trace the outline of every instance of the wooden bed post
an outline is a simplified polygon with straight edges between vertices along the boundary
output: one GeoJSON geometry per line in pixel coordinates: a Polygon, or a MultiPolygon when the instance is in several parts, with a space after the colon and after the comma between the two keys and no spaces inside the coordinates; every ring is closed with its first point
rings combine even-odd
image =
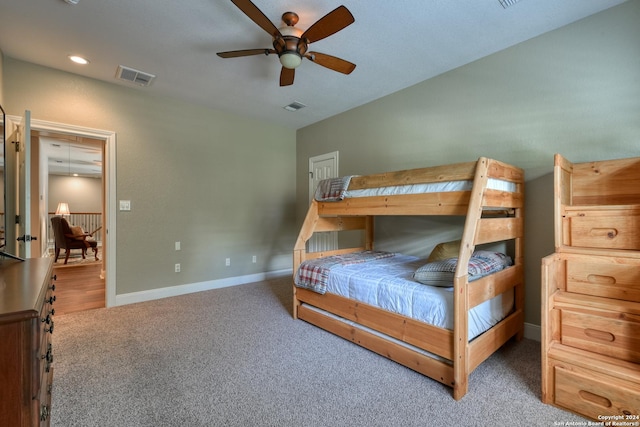
{"type": "Polygon", "coordinates": [[[374,216],[366,216],[365,221],[366,222],[365,229],[365,244],[364,246],[366,250],[374,250],[374,216]]]}
{"type": "MultiPolygon", "coordinates": [[[[525,294],[524,271],[524,236],[522,234],[515,238],[515,256],[514,263],[519,266],[522,266],[523,273],[520,275],[521,281],[514,288],[515,295],[514,293],[515,310],[524,313],[525,307],[525,294]]],[[[517,218],[524,224],[524,206],[515,209],[515,218],[517,218]]],[[[516,340],[521,341],[524,337],[524,323],[523,321],[516,335],[516,340]]],[[[518,191],[522,194],[523,200],[525,196],[524,191],[524,184],[518,184],[518,191]]]]}
{"type": "MultiPolygon", "coordinates": [[[[312,200],[311,204],[307,213],[295,245],[293,253],[293,273],[294,277],[300,265],[306,258],[306,243],[313,234],[316,225],[319,217],[318,214],[318,204],[316,200],[312,200]]],[[[296,288],[295,283],[292,282],[293,294],[293,310],[292,314],[294,319],[297,319],[298,315],[298,308],[300,305],[296,295],[296,288]]]]}

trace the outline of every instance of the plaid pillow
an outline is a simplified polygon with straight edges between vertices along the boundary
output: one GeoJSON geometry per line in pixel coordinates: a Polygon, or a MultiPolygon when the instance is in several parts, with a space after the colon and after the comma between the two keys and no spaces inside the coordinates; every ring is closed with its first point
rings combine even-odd
{"type": "MultiPolygon", "coordinates": [[[[439,261],[428,263],[416,270],[413,276],[414,280],[427,285],[442,287],[452,287],[458,258],[456,257],[439,261]]],[[[477,251],[473,253],[468,265],[468,273],[470,282],[492,273],[503,269],[512,264],[511,258],[504,254],[490,251],[477,251]]]]}

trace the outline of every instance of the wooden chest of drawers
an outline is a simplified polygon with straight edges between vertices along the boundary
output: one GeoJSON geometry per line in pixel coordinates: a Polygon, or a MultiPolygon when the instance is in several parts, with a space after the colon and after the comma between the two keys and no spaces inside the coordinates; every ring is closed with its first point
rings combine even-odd
{"type": "Polygon", "coordinates": [[[51,408],[51,388],[53,377],[53,356],[52,335],[54,331],[54,310],[52,306],[55,300],[51,258],[39,258],[22,261],[4,260],[0,261],[0,356],[0,426],[49,426],[51,408]]]}
{"type": "Polygon", "coordinates": [[[542,259],[542,400],[598,421],[604,416],[621,416],[623,421],[640,422],[640,391],[640,158],[573,164],[556,154],[554,174],[555,220],[555,253],[542,259]]]}

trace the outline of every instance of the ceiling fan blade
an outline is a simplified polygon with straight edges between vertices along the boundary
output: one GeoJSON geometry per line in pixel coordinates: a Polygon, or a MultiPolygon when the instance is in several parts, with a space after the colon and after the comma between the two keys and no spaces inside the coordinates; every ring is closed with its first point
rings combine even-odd
{"type": "Polygon", "coordinates": [[[350,74],[356,67],[356,65],[348,61],[329,55],[317,52],[309,52],[304,56],[313,62],[317,64],[338,72],[345,74],[350,74]]]}
{"type": "Polygon", "coordinates": [[[285,86],[292,85],[294,81],[295,73],[295,69],[291,69],[283,67],[282,66],[280,77],[280,86],[285,86]]]}
{"type": "Polygon", "coordinates": [[[259,26],[273,37],[276,37],[277,35],[281,36],[279,29],[265,16],[263,12],[254,5],[251,1],[247,0],[231,0],[240,10],[259,26]]]}
{"type": "Polygon", "coordinates": [[[308,40],[308,43],[313,43],[329,36],[341,30],[356,21],[353,16],[345,6],[340,6],[317,21],[302,34],[300,38],[308,40]]]}
{"type": "Polygon", "coordinates": [[[273,53],[276,53],[276,51],[272,49],[265,48],[263,49],[251,49],[231,51],[221,52],[216,53],[218,56],[224,58],[230,58],[247,56],[263,54],[266,55],[273,53]]]}

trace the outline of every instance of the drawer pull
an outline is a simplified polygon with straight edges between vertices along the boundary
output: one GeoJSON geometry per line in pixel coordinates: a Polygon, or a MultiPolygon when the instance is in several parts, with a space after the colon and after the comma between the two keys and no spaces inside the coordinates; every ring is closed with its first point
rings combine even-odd
{"type": "Polygon", "coordinates": [[[611,408],[612,404],[610,400],[606,398],[584,390],[580,390],[578,394],[582,399],[586,401],[606,408],[611,408]]]}
{"type": "Polygon", "coordinates": [[[47,419],[50,415],[50,409],[48,405],[43,405],[41,406],[40,415],[40,421],[46,421],[47,419]]]}
{"type": "Polygon", "coordinates": [[[46,328],[45,326],[44,331],[45,333],[48,332],[52,334],[53,334],[54,327],[54,323],[52,320],[50,328],[46,328]]]}
{"type": "Polygon", "coordinates": [[[594,284],[602,284],[611,285],[616,284],[616,278],[612,276],[608,276],[592,274],[589,274],[587,277],[588,282],[594,284]]]}
{"type": "Polygon", "coordinates": [[[605,331],[602,331],[588,328],[584,330],[585,335],[586,335],[591,338],[600,340],[604,341],[613,342],[615,339],[615,335],[605,331]]]}
{"type": "Polygon", "coordinates": [[[52,348],[51,344],[49,344],[46,354],[42,355],[41,358],[46,360],[49,364],[53,363],[53,359],[52,348]]]}
{"type": "Polygon", "coordinates": [[[606,237],[610,239],[611,239],[615,238],[618,234],[618,230],[614,228],[593,228],[591,229],[590,230],[589,235],[595,237],[606,237]]]}

